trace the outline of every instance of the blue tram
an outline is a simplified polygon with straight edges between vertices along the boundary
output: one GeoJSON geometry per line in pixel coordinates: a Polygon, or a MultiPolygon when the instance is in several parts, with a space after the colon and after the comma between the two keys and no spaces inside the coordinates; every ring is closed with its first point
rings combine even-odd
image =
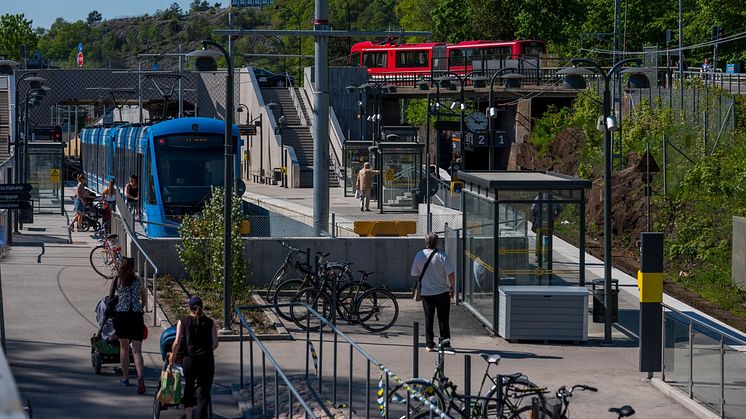
{"type": "MultiPolygon", "coordinates": [[[[83,169],[89,181],[89,187],[99,193],[107,186],[110,177],[114,177],[121,193],[131,174],[138,175],[139,197],[139,212],[148,237],[173,237],[178,235],[177,226],[184,215],[198,212],[211,193],[211,186],[224,186],[224,145],[225,125],[223,121],[204,117],[191,117],[169,120],[152,125],[126,124],[107,127],[92,127],[83,129],[80,134],[83,169]]],[[[238,128],[233,125],[233,144],[240,150],[240,139],[238,128]]],[[[234,173],[240,173],[240,153],[235,153],[234,173]]]]}

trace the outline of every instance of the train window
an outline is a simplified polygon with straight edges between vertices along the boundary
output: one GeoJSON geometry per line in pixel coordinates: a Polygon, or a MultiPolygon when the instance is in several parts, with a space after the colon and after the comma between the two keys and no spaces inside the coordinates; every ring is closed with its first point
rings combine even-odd
{"type": "Polygon", "coordinates": [[[155,189],[154,176],[152,168],[151,159],[149,155],[146,155],[147,164],[146,165],[147,187],[147,191],[148,203],[152,204],[156,204],[156,196],[155,189]]]}
{"type": "Polygon", "coordinates": [[[428,67],[428,52],[425,50],[421,50],[419,51],[400,51],[396,52],[396,66],[405,68],[410,67],[428,67]]]}
{"type": "Polygon", "coordinates": [[[367,52],[363,54],[363,66],[370,68],[383,68],[387,67],[387,52],[367,52]]]}
{"type": "Polygon", "coordinates": [[[523,46],[523,55],[530,57],[538,57],[544,53],[544,45],[540,43],[524,43],[523,46]]]}
{"type": "Polygon", "coordinates": [[[352,53],[350,57],[350,61],[349,65],[357,67],[360,66],[361,62],[361,54],[357,52],[356,53],[352,53]]]}
{"type": "Polygon", "coordinates": [[[496,60],[510,58],[512,55],[511,46],[501,46],[497,47],[484,48],[480,50],[482,56],[481,58],[485,60],[496,60]]]}
{"type": "Polygon", "coordinates": [[[452,67],[470,66],[472,62],[472,58],[474,53],[474,49],[468,48],[455,48],[449,50],[449,65],[452,67]]]}

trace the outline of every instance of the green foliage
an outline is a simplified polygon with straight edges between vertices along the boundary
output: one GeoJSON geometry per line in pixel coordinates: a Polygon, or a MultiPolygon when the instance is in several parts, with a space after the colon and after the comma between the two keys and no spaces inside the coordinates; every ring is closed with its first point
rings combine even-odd
{"type": "MultiPolygon", "coordinates": [[[[210,198],[201,213],[186,216],[179,227],[179,235],[182,241],[177,247],[177,251],[190,280],[204,287],[209,287],[219,290],[223,288],[224,222],[224,197],[222,188],[214,187],[210,198]]],[[[243,219],[241,212],[241,200],[235,194],[232,198],[231,227],[231,272],[232,280],[231,285],[233,293],[240,294],[248,287],[248,263],[245,259],[244,252],[244,245],[240,231],[240,226],[243,219]]]]}
{"type": "Polygon", "coordinates": [[[210,5],[208,1],[193,0],[190,4],[189,9],[189,13],[202,12],[206,11],[210,9],[210,5]]]}
{"type": "Polygon", "coordinates": [[[535,121],[533,129],[531,133],[530,141],[536,147],[540,154],[545,154],[558,133],[568,126],[567,122],[569,118],[568,117],[571,112],[570,108],[558,108],[554,105],[550,105],[546,113],[535,121]]]}
{"type": "Polygon", "coordinates": [[[95,10],[92,10],[88,15],[86,22],[89,26],[94,26],[102,21],[102,17],[101,13],[95,10]]]}
{"type": "Polygon", "coordinates": [[[32,29],[32,21],[28,19],[22,14],[5,14],[0,17],[0,56],[4,56],[11,59],[17,60],[21,60],[20,51],[22,45],[25,45],[29,58],[37,46],[38,39],[36,34],[32,29]]]}

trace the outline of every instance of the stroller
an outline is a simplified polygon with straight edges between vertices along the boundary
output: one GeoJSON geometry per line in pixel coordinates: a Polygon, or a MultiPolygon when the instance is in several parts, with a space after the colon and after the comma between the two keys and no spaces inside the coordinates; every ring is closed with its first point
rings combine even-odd
{"type": "Polygon", "coordinates": [[[85,207],[83,215],[82,226],[83,230],[88,231],[92,228],[94,232],[99,231],[102,227],[101,221],[103,217],[104,210],[102,204],[102,203],[99,199],[93,198],[85,207]]]}
{"type": "MultiPolygon", "coordinates": [[[[103,364],[120,364],[119,351],[120,347],[118,338],[116,337],[112,319],[105,314],[109,297],[107,296],[100,300],[96,307],[96,319],[100,329],[91,337],[91,362],[96,374],[101,374],[103,364]]],[[[130,353],[130,362],[133,362],[132,356],[130,353]]]]}
{"type": "MultiPolygon", "coordinates": [[[[161,356],[164,363],[163,366],[162,371],[166,371],[169,365],[168,359],[172,350],[172,346],[176,336],[176,326],[171,326],[162,332],[159,345],[161,356]]],[[[155,393],[153,407],[153,413],[152,417],[156,419],[160,418],[161,411],[167,410],[170,408],[180,409],[185,407],[181,404],[169,404],[161,403],[157,398],[161,383],[159,378],[155,393]]],[[[209,417],[213,418],[212,407],[212,403],[209,404],[209,417]]],[[[182,373],[182,389],[184,388],[183,375],[182,373]]]]}

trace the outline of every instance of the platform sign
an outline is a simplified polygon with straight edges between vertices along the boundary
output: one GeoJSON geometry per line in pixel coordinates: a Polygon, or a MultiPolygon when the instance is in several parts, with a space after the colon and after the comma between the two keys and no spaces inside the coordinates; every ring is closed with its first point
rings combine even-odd
{"type": "Polygon", "coordinates": [[[4,184],[0,185],[0,194],[8,193],[27,192],[31,191],[32,185],[28,183],[22,184],[4,184]]]}
{"type": "Polygon", "coordinates": [[[31,194],[32,186],[27,183],[22,184],[10,184],[0,185],[0,209],[8,209],[27,210],[32,208],[30,198],[31,200],[31,194]]]}
{"type": "Polygon", "coordinates": [[[257,126],[255,125],[239,125],[239,131],[240,135],[254,136],[257,135],[257,126]]]}

